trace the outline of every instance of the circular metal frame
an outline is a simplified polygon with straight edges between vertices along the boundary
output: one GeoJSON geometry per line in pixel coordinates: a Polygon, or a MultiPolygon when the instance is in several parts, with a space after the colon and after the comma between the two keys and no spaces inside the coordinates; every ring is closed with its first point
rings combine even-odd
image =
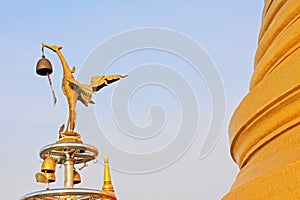
{"type": "Polygon", "coordinates": [[[78,164],[88,162],[95,159],[98,155],[99,153],[97,148],[91,145],[80,143],[53,143],[55,144],[51,144],[44,147],[40,150],[40,156],[43,160],[48,155],[50,155],[54,157],[57,163],[58,164],[62,164],[65,162],[66,154],[74,154],[74,164],[78,164]]]}
{"type": "Polygon", "coordinates": [[[38,191],[30,193],[22,197],[21,200],[42,200],[46,199],[57,200],[63,199],[74,200],[95,200],[104,198],[107,199],[113,200],[117,200],[116,196],[113,194],[105,191],[99,190],[88,189],[80,188],[65,188],[61,189],[55,189],[38,191]]]}

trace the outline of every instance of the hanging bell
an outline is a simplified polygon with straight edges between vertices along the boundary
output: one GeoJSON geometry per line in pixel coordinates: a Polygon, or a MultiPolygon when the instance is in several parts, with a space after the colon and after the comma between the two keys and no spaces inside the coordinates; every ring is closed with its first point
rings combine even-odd
{"type": "Polygon", "coordinates": [[[50,173],[44,172],[46,173],[37,172],[35,175],[36,181],[42,183],[50,183],[55,182],[56,178],[55,174],[54,173],[50,173]]]}
{"type": "Polygon", "coordinates": [[[42,183],[49,183],[48,179],[47,178],[44,173],[38,172],[35,174],[36,181],[42,183]]]}
{"type": "Polygon", "coordinates": [[[45,76],[50,75],[53,71],[51,62],[46,58],[45,57],[43,54],[41,58],[37,63],[36,68],[36,72],[38,75],[45,76]]]}
{"type": "Polygon", "coordinates": [[[53,173],[55,172],[56,168],[56,164],[54,160],[51,156],[47,156],[45,160],[43,161],[41,169],[42,172],[53,173]]]}
{"type": "Polygon", "coordinates": [[[44,174],[47,179],[49,183],[55,182],[56,178],[55,174],[53,173],[49,173],[45,172],[44,174]]]}
{"type": "Polygon", "coordinates": [[[81,178],[80,174],[76,171],[74,169],[74,175],[73,182],[74,184],[78,184],[81,183],[81,178]]]}

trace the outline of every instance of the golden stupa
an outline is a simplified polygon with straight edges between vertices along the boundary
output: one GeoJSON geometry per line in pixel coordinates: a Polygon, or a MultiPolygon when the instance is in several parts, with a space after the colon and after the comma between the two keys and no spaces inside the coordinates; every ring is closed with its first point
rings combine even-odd
{"type": "Polygon", "coordinates": [[[222,198],[225,200],[232,200],[281,199],[300,199],[300,98],[300,48],[300,0],[265,0],[264,6],[262,23],[258,43],[258,47],[255,58],[255,68],[250,85],[250,91],[237,108],[231,120],[229,130],[231,147],[230,151],[233,159],[239,166],[240,170],[233,185],[229,193],[222,198]]]}

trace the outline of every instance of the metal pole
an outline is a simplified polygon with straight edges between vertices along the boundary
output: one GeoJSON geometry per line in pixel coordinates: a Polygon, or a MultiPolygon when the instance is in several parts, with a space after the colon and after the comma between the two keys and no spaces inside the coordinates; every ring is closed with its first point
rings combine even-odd
{"type": "Polygon", "coordinates": [[[74,174],[74,163],[72,159],[72,155],[71,157],[69,153],[66,153],[66,160],[64,164],[65,168],[65,172],[64,187],[67,188],[73,188],[74,186],[73,180],[74,174]]]}

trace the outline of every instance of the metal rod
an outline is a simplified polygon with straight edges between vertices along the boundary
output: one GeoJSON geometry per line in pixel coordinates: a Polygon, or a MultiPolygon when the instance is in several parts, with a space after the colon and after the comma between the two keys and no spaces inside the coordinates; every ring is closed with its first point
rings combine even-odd
{"type": "Polygon", "coordinates": [[[73,188],[74,186],[73,178],[74,176],[74,163],[72,157],[69,153],[66,153],[66,159],[64,164],[65,168],[65,174],[64,187],[67,188],[73,188]]]}

